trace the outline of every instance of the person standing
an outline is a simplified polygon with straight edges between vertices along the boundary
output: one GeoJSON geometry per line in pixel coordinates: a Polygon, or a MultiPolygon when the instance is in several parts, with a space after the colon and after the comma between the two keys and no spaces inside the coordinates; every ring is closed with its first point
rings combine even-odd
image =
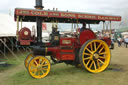
{"type": "Polygon", "coordinates": [[[128,46],[128,37],[124,38],[124,42],[127,49],[128,46]]]}
{"type": "Polygon", "coordinates": [[[121,45],[121,38],[119,36],[117,39],[118,47],[122,46],[121,45]]]}

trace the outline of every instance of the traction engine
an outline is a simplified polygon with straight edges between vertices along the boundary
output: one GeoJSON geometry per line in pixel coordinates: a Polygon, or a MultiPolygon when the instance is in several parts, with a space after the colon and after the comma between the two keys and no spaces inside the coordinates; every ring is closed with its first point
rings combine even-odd
{"type": "Polygon", "coordinates": [[[50,73],[51,64],[47,56],[50,56],[52,61],[55,63],[53,64],[64,62],[64,63],[76,66],[80,66],[88,71],[92,73],[98,73],[104,71],[108,66],[109,65],[111,56],[109,47],[111,43],[111,39],[103,37],[104,38],[98,38],[94,32],[90,29],[87,28],[83,26],[84,30],[79,33],[70,34],[69,33],[70,37],[67,37],[61,34],[57,29],[58,29],[57,24],[56,26],[52,25],[52,31],[50,35],[50,41],[46,43],[42,42],[42,23],[45,22],[55,22],[57,21],[61,23],[79,23],[77,22],[84,24],[84,23],[89,24],[93,24],[97,23],[98,25],[100,21],[106,22],[104,21],[120,21],[122,17],[118,16],[110,16],[93,14],[89,14],[73,12],[54,11],[47,10],[43,10],[42,1],[43,0],[36,0],[36,4],[35,9],[31,10],[32,9],[26,9],[16,8],[15,11],[15,21],[16,19],[18,23],[22,18],[22,21],[29,22],[36,22],[37,24],[37,38],[34,34],[33,36],[30,29],[26,27],[22,28],[21,30],[17,32],[18,37],[19,45],[28,46],[32,48],[33,52],[28,55],[25,60],[25,66],[28,70],[28,73],[34,78],[43,78],[48,75],[49,71],[50,73]]]}

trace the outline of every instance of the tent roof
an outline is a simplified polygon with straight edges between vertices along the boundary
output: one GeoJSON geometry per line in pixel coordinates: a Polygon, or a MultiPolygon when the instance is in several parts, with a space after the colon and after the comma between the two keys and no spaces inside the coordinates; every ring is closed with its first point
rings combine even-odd
{"type": "Polygon", "coordinates": [[[12,16],[5,14],[0,13],[0,37],[7,37],[12,36],[16,36],[16,22],[14,22],[14,20],[13,16],[12,16]]]}

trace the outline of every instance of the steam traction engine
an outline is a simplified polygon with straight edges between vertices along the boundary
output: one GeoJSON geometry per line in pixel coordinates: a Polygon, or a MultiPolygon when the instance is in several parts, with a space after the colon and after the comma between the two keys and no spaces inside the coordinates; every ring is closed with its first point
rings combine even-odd
{"type": "Polygon", "coordinates": [[[74,66],[80,65],[85,69],[90,72],[94,73],[98,73],[103,71],[108,67],[110,60],[110,56],[111,58],[109,47],[111,43],[111,39],[109,38],[102,38],[98,39],[94,32],[90,29],[86,29],[82,31],[78,34],[78,33],[71,35],[71,37],[65,37],[60,34],[57,30],[57,26],[53,26],[53,28],[52,32],[50,36],[51,38],[49,43],[46,43],[42,42],[42,23],[45,22],[56,22],[56,21],[60,23],[80,23],[93,24],[97,24],[102,21],[104,22],[107,21],[120,21],[122,17],[118,16],[102,15],[72,12],[55,11],[54,9],[53,11],[47,10],[43,10],[42,2],[41,0],[37,0],[36,4],[35,9],[26,9],[16,8],[15,11],[15,19],[17,22],[17,28],[18,26],[17,32],[17,36],[19,43],[19,45],[28,46],[32,47],[33,51],[34,52],[30,54],[26,57],[25,62],[25,67],[27,68],[30,75],[35,78],[43,78],[48,75],[50,71],[51,65],[47,56],[50,56],[54,63],[63,62],[67,64],[76,65],[74,66]],[[19,30],[19,21],[30,22],[36,22],[37,24],[37,37],[34,36],[36,35],[32,35],[30,29],[26,27],[21,28],[20,32],[19,30]]]}

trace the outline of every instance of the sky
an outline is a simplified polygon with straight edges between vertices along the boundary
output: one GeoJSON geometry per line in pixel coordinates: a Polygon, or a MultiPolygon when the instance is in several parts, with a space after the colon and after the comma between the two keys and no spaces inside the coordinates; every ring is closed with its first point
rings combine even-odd
{"type": "MultiPolygon", "coordinates": [[[[68,10],[70,11],[85,12],[94,13],[107,14],[120,15],[123,11],[128,9],[128,0],[43,0],[43,4],[45,8],[45,9],[49,9],[58,8],[58,10],[62,10],[64,11],[68,10]]],[[[23,8],[34,8],[35,4],[35,0],[1,0],[0,5],[0,14],[1,12],[4,13],[8,13],[10,9],[11,10],[13,11],[16,7],[23,8]]]]}
{"type": "MultiPolygon", "coordinates": [[[[118,15],[122,16],[124,21],[128,21],[124,17],[128,16],[125,14],[128,14],[128,0],[43,0],[43,4],[45,8],[43,9],[50,9],[52,10],[54,8],[58,8],[58,10],[65,11],[69,10],[67,11],[83,12],[92,13],[105,14],[114,15],[118,15]]],[[[13,16],[14,10],[14,9],[18,7],[19,8],[34,8],[35,4],[35,0],[1,0],[0,5],[0,13],[4,13],[9,14],[10,12],[13,16]]]]}

